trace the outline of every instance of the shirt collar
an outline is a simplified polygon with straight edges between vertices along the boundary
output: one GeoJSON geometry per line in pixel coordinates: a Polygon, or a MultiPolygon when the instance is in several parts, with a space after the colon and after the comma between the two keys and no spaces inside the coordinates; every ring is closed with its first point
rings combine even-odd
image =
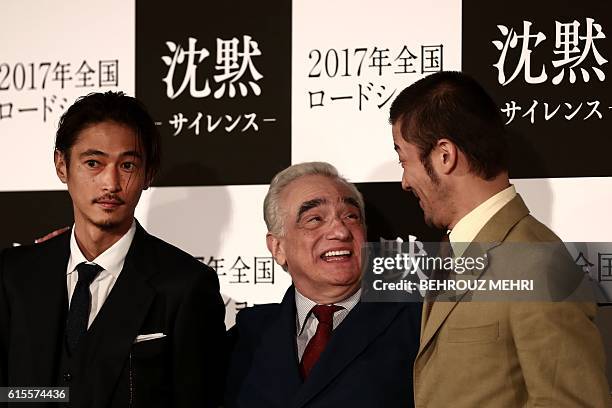
{"type": "Polygon", "coordinates": [[[478,233],[494,215],[517,195],[514,185],[510,186],[494,195],[482,203],[467,214],[457,223],[449,234],[449,240],[452,246],[454,255],[458,257],[462,255],[468,244],[472,242],[476,237],[478,233]]]}
{"type": "Polygon", "coordinates": [[[82,262],[95,263],[114,276],[118,276],[123,266],[126,257],[136,232],[136,224],[134,221],[129,230],[116,242],[92,261],[88,262],[79,247],[75,235],[75,229],[73,225],[70,241],[70,249],[71,253],[67,270],[67,274],[74,272],[77,266],[82,262]]]}
{"type": "MultiPolygon", "coordinates": [[[[295,287],[295,298],[297,318],[297,333],[300,334],[304,328],[306,320],[309,316],[312,309],[317,303],[303,295],[295,287]]],[[[350,311],[359,302],[361,293],[361,287],[356,293],[341,301],[333,304],[339,306],[348,311],[350,311]]]]}

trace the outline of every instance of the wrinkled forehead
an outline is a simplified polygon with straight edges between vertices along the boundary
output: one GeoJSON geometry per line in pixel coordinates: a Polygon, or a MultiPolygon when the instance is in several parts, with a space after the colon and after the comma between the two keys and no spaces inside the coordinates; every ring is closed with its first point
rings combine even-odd
{"type": "Polygon", "coordinates": [[[304,206],[311,208],[325,206],[339,206],[352,205],[359,209],[358,199],[347,185],[341,182],[326,176],[315,175],[317,176],[304,176],[294,180],[286,186],[283,192],[281,201],[285,212],[294,215],[298,215],[300,211],[304,211],[304,206]]]}

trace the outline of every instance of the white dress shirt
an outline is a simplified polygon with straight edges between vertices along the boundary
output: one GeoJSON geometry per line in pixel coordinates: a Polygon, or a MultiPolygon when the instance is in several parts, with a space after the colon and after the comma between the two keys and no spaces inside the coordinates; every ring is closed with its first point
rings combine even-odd
{"type": "Polygon", "coordinates": [[[475,208],[458,221],[452,230],[449,235],[449,240],[452,246],[454,257],[461,257],[467,248],[467,244],[471,243],[476,237],[479,232],[494,215],[517,195],[514,185],[510,186],[494,195],[475,208]]]}
{"type": "MultiPolygon", "coordinates": [[[[317,303],[307,298],[295,288],[296,318],[296,336],[298,359],[300,362],[307,345],[311,338],[315,335],[318,324],[318,320],[311,310],[317,303]]],[[[332,330],[335,330],[359,301],[361,293],[361,288],[356,293],[344,300],[333,304],[344,308],[334,313],[333,318],[333,325],[332,330]]]]}
{"type": "Polygon", "coordinates": [[[67,268],[67,283],[68,297],[69,305],[78,280],[78,273],[76,270],[77,265],[83,262],[96,264],[103,268],[90,285],[91,302],[91,306],[88,323],[88,328],[91,325],[111,291],[123,267],[127,253],[133,240],[136,230],[136,225],[133,221],[131,228],[115,243],[91,262],[88,261],[82,253],[77,243],[75,235],[75,227],[72,228],[70,243],[70,256],[67,268]]]}

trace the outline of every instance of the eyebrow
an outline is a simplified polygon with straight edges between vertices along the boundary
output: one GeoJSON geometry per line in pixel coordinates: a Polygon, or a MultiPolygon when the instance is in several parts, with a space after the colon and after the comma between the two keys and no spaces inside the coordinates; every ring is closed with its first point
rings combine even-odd
{"type": "MultiPolygon", "coordinates": [[[[82,158],[90,156],[108,157],[110,156],[106,153],[102,151],[93,149],[89,149],[78,155],[82,158]]],[[[142,155],[139,152],[135,151],[127,151],[120,154],[120,157],[132,157],[140,159],[142,159],[142,155]]]]}
{"type": "MultiPolygon", "coordinates": [[[[301,204],[297,216],[297,221],[299,222],[303,214],[308,211],[312,209],[328,203],[328,200],[323,198],[317,198],[310,200],[306,201],[301,204]]],[[[361,211],[358,201],[353,197],[348,196],[342,198],[342,202],[348,205],[352,206],[361,211]]]]}
{"type": "Polygon", "coordinates": [[[297,216],[298,223],[304,213],[312,209],[327,203],[328,202],[326,199],[320,198],[314,198],[316,199],[309,200],[302,203],[299,208],[297,216]]]}
{"type": "Polygon", "coordinates": [[[356,199],[352,197],[344,197],[342,200],[344,203],[355,207],[359,210],[361,211],[360,205],[356,199]]]}

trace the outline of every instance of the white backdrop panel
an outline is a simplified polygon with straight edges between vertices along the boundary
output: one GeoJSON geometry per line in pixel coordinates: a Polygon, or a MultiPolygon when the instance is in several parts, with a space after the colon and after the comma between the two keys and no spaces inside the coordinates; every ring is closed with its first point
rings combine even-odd
{"type": "Polygon", "coordinates": [[[393,99],[403,88],[422,77],[424,73],[436,71],[434,63],[446,70],[461,70],[461,0],[435,0],[427,3],[401,0],[361,1],[348,0],[334,1],[293,1],[292,112],[292,163],[319,160],[328,161],[345,170],[345,175],[354,182],[392,181],[397,178],[397,161],[393,149],[388,121],[388,110],[393,99]]]}
{"type": "Polygon", "coordinates": [[[136,217],[149,232],[175,245],[212,266],[217,262],[217,267],[222,293],[226,302],[226,326],[234,325],[235,311],[245,306],[245,302],[250,306],[263,303],[279,302],[290,283],[290,277],[279,265],[274,264],[272,272],[272,261],[266,245],[265,236],[267,231],[263,218],[263,201],[268,188],[268,185],[201,187],[172,187],[152,188],[144,193],[137,208],[136,217]]]}
{"type": "Polygon", "coordinates": [[[521,194],[533,215],[553,230],[566,242],[612,242],[612,217],[610,217],[610,203],[612,203],[612,178],[608,177],[600,178],[565,178],[543,179],[523,179],[510,181],[516,185],[517,191],[521,194]]]}
{"type": "MultiPolygon", "coordinates": [[[[606,268],[599,258],[599,252],[609,254],[611,249],[612,217],[609,216],[609,207],[612,200],[612,178],[608,177],[600,178],[565,178],[543,179],[527,179],[513,180],[518,192],[522,195],[533,216],[548,226],[559,235],[562,240],[569,243],[568,248],[579,265],[584,266],[586,261],[579,258],[582,254],[591,265],[588,270],[595,282],[599,281],[600,268],[606,268]],[[593,245],[585,246],[578,243],[582,242],[606,242],[601,246],[593,245]]],[[[599,282],[608,299],[612,299],[612,280],[607,279],[599,282]]]]}
{"type": "Polygon", "coordinates": [[[0,175],[0,191],[55,190],[64,188],[55,175],[52,158],[55,131],[61,114],[77,97],[95,91],[122,90],[133,96],[135,89],[135,59],[134,55],[135,33],[135,0],[114,0],[84,3],[78,0],[64,0],[57,2],[26,0],[3,0],[0,15],[0,37],[3,41],[0,53],[0,88],[8,88],[0,91],[0,175]],[[15,169],[21,169],[18,177],[13,177],[15,169]]]}

